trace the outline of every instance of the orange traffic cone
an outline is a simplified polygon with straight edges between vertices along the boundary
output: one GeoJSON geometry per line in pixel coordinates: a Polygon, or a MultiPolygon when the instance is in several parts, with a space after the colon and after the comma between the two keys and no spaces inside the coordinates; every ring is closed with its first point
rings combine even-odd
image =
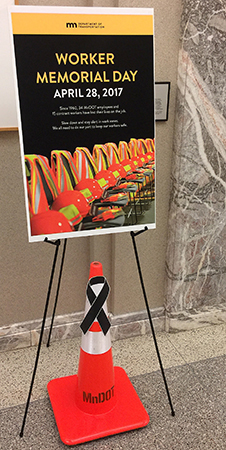
{"type": "Polygon", "coordinates": [[[66,445],[73,445],[141,427],[148,425],[149,417],[141,402],[128,377],[122,368],[113,366],[110,332],[110,323],[107,316],[107,307],[106,302],[109,292],[109,285],[103,276],[102,265],[98,262],[92,262],[90,269],[90,275],[87,290],[85,313],[81,326],[83,332],[80,353],[79,366],[77,375],[51,380],[48,384],[48,391],[61,439],[66,445]]]}

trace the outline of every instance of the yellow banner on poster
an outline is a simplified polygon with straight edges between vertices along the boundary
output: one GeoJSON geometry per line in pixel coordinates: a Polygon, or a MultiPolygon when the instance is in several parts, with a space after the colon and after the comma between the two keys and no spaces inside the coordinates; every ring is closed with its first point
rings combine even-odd
{"type": "Polygon", "coordinates": [[[125,14],[120,16],[117,14],[77,14],[33,13],[23,12],[17,13],[11,12],[12,20],[13,34],[18,35],[20,34],[25,35],[93,35],[153,35],[153,15],[150,14],[146,15],[125,14]]]}

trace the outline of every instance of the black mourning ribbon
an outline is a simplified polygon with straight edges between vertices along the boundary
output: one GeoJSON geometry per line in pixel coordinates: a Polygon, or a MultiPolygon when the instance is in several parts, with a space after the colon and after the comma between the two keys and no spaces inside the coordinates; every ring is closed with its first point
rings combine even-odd
{"type": "Polygon", "coordinates": [[[80,326],[84,334],[88,331],[95,319],[97,319],[102,330],[105,336],[106,335],[111,325],[107,316],[102,308],[109,294],[110,288],[108,283],[105,277],[101,276],[97,276],[90,279],[87,286],[86,294],[91,306],[89,310],[83,320],[80,326]],[[103,284],[102,288],[97,296],[92,289],[92,286],[97,284],[103,284]]]}

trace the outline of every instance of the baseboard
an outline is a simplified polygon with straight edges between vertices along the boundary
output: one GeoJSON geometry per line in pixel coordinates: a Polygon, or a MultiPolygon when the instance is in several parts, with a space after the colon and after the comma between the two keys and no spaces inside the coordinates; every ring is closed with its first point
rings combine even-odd
{"type": "MultiPolygon", "coordinates": [[[[151,315],[155,331],[157,332],[164,331],[172,333],[190,330],[211,325],[217,325],[222,323],[226,323],[226,304],[206,307],[173,313],[165,312],[164,308],[151,309],[151,315]]],[[[19,349],[20,348],[35,346],[38,344],[42,321],[36,320],[3,327],[0,330],[0,352],[19,349]]],[[[151,331],[149,322],[146,311],[131,313],[120,315],[115,315],[109,314],[111,322],[111,337],[112,341],[149,334],[151,331]]],[[[81,337],[81,331],[80,326],[83,316],[83,312],[59,316],[55,317],[54,325],[52,330],[51,341],[63,340],[69,338],[81,337]]],[[[51,319],[47,317],[43,340],[43,344],[47,343],[51,319]]]]}
{"type": "MultiPolygon", "coordinates": [[[[42,322],[41,320],[32,321],[26,322],[0,328],[0,352],[12,350],[27,347],[34,346],[38,344],[42,322]]],[[[111,337],[112,341],[146,334],[150,333],[150,326],[146,311],[139,312],[114,316],[113,314],[109,314],[111,322],[111,337]]],[[[51,336],[51,341],[62,340],[69,338],[81,337],[81,331],[80,326],[83,316],[83,312],[70,314],[55,317],[54,323],[51,336]]],[[[156,331],[165,331],[165,317],[164,308],[157,308],[150,311],[156,331]]],[[[47,343],[51,319],[47,317],[43,340],[43,344],[47,343]]]]}
{"type": "Polygon", "coordinates": [[[211,325],[218,325],[222,323],[226,323],[226,303],[213,306],[204,306],[198,309],[192,309],[184,311],[173,313],[166,313],[166,319],[165,324],[166,326],[165,331],[172,333],[176,333],[182,331],[186,331],[199,328],[204,327],[211,325]]]}

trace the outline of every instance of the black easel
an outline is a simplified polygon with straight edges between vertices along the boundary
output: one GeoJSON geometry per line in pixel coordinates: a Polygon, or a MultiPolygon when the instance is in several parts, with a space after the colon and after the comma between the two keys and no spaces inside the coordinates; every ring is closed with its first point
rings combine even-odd
{"type": "MultiPolygon", "coordinates": [[[[23,434],[31,396],[34,382],[37,369],[38,363],[41,347],[44,331],[47,314],[49,303],[52,287],[59,249],[61,242],[60,240],[50,241],[47,238],[43,241],[49,243],[55,246],[55,251],[50,278],[47,295],[45,307],[43,315],[42,323],[39,340],[34,368],[32,377],[28,396],[22,425],[20,433],[20,437],[23,437],[23,434]]],[[[54,318],[57,304],[60,287],[61,280],[66,248],[67,238],[64,242],[64,247],[62,255],[61,264],[59,275],[55,301],[52,315],[52,319],[47,344],[49,347],[54,318]]]]}
{"type": "Polygon", "coordinates": [[[144,298],[148,316],[150,324],[154,342],[162,374],[169,402],[171,408],[171,412],[172,416],[175,416],[175,414],[172,403],[167,383],[162,363],[160,353],[158,347],[157,341],[153,324],[152,320],[149,306],[145,289],[142,273],[136,244],[135,237],[144,232],[148,230],[148,227],[145,227],[145,228],[135,233],[132,230],[131,235],[137,264],[139,275],[143,293],[144,298]]]}
{"type": "Polygon", "coordinates": [[[50,343],[51,336],[55,315],[58,299],[60,288],[61,281],[63,269],[65,256],[67,243],[67,239],[64,240],[64,245],[63,249],[61,262],[59,274],[58,283],[56,293],[55,301],[53,309],[52,318],[49,333],[47,344],[47,347],[49,347],[50,343]]]}

